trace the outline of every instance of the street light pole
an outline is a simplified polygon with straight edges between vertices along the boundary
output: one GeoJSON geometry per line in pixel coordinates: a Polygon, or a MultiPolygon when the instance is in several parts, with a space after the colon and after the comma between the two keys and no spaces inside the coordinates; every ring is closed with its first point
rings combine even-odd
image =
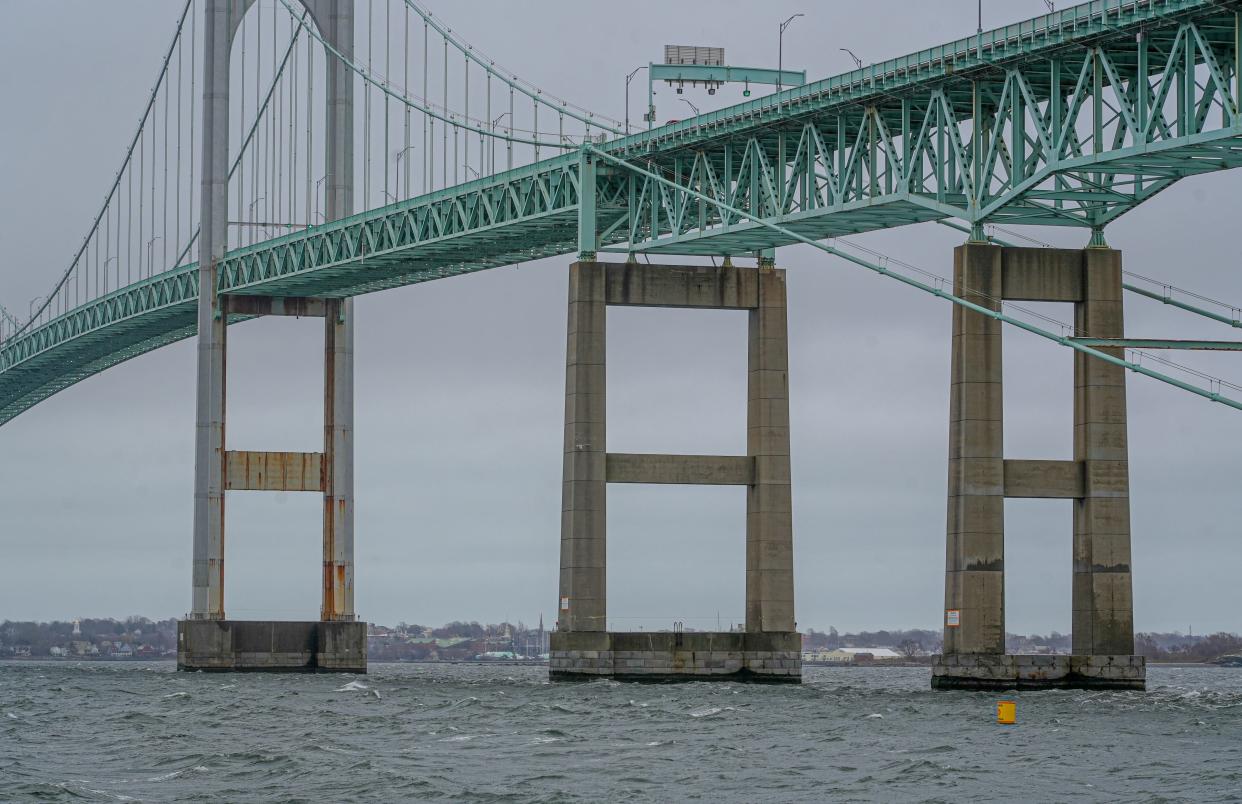
{"type": "MultiPolygon", "coordinates": [[[[400,174],[401,160],[409,151],[414,149],[415,145],[408,145],[396,154],[395,159],[395,167],[397,186],[397,196],[400,196],[400,174]]],[[[407,194],[409,193],[408,186],[408,178],[407,181],[407,194]]]]}
{"type": "Polygon", "coordinates": [[[783,76],[783,35],[787,27],[791,25],[794,19],[805,16],[803,13],[795,13],[779,25],[778,50],[778,63],[777,92],[781,91],[783,86],[782,82],[783,76]]]}
{"type": "MultiPolygon", "coordinates": [[[[495,138],[496,128],[500,120],[506,116],[510,116],[510,124],[512,127],[512,113],[506,110],[491,121],[492,141],[491,161],[492,163],[491,172],[495,173],[496,169],[495,164],[495,138]]],[[[512,169],[512,139],[507,139],[508,169],[512,169]]]]}
{"type": "Polygon", "coordinates": [[[315,206],[315,214],[322,220],[324,217],[320,211],[319,196],[319,188],[327,179],[329,175],[325,175],[318,180],[317,180],[314,186],[315,206]]]}
{"type": "Polygon", "coordinates": [[[640,71],[648,67],[644,65],[636,68],[627,75],[625,81],[625,116],[626,126],[625,130],[627,135],[631,134],[630,123],[630,91],[629,93],[630,84],[634,76],[640,71]]]}
{"type": "Polygon", "coordinates": [[[692,109],[695,115],[698,116],[700,112],[699,108],[689,100],[683,97],[684,98],[680,98],[681,101],[687,103],[692,109]]]}

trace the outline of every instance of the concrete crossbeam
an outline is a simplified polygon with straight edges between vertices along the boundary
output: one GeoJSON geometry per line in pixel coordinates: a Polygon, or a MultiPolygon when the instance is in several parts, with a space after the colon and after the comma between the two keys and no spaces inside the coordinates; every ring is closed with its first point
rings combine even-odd
{"type": "Polygon", "coordinates": [[[708,485],[751,485],[755,475],[755,458],[748,456],[711,456],[608,453],[606,466],[607,482],[614,483],[708,485]]]}
{"type": "Polygon", "coordinates": [[[1079,498],[1084,495],[1085,483],[1083,462],[1074,461],[1039,460],[1004,460],[1004,495],[1009,498],[1079,498]]]}
{"type": "Polygon", "coordinates": [[[635,263],[622,263],[604,265],[606,303],[615,306],[636,306],[717,309],[750,309],[758,306],[757,274],[753,268],[722,266],[651,265],[635,263]]]}
{"type": "Polygon", "coordinates": [[[1001,249],[1002,273],[1002,296],[1004,300],[1021,301],[1074,302],[1083,301],[1083,251],[1074,249],[1006,247],[1001,249]]]}
{"type": "Polygon", "coordinates": [[[231,490],[289,491],[312,491],[319,492],[323,490],[323,453],[285,452],[227,451],[226,489],[231,490]]]}
{"type": "Polygon", "coordinates": [[[304,317],[323,317],[326,313],[326,300],[317,298],[229,295],[223,298],[227,301],[228,313],[262,316],[266,315],[304,317]]]}

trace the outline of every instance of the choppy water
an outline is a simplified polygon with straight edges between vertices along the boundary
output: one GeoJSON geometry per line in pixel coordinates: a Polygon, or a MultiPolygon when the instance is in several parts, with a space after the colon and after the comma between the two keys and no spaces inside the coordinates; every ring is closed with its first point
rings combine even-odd
{"type": "Polygon", "coordinates": [[[1242,671],[1210,668],[1152,668],[1147,692],[1017,692],[1018,726],[995,725],[994,694],[931,692],[925,669],[807,669],[805,684],[796,687],[701,683],[659,686],[605,682],[549,685],[543,668],[374,664],[368,676],[177,674],[170,663],[50,663],[0,662],[0,800],[279,801],[381,801],[439,799],[478,801],[758,801],[1019,799],[1023,800],[1242,801],[1242,671]]]}

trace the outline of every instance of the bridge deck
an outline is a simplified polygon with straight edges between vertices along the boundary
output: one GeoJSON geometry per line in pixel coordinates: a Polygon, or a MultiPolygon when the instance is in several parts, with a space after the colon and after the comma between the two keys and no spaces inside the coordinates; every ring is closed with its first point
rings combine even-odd
{"type": "MultiPolygon", "coordinates": [[[[606,143],[601,148],[720,201],[720,207],[613,167],[598,169],[594,221],[599,249],[680,254],[740,254],[793,242],[753,221],[761,218],[815,239],[952,217],[981,221],[1101,227],[1186,176],[1242,165],[1240,3],[1227,0],[1098,0],[606,143]],[[749,210],[749,219],[724,208],[749,210]]],[[[218,267],[221,292],[279,296],[344,297],[578,251],[580,156],[570,153],[230,252],[218,267]]],[[[0,345],[0,424],[80,379],[195,332],[196,266],[186,264],[77,307],[0,345]]]]}

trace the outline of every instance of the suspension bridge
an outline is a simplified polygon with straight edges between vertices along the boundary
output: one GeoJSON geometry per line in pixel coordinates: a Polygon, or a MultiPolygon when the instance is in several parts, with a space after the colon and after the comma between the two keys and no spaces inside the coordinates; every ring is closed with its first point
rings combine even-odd
{"type": "MultiPolygon", "coordinates": [[[[1126,271],[1105,236],[1110,223],[1180,180],[1242,165],[1242,5],[1225,0],[1096,0],[659,126],[649,104],[638,127],[597,114],[519,78],[412,0],[186,0],[114,180],[78,249],[49,292],[25,312],[0,308],[0,425],[86,377],[180,339],[199,339],[192,608],[181,632],[180,665],[200,669],[365,669],[365,630],[353,606],[353,305],[357,295],[553,256],[570,255],[564,491],[558,630],[553,643],[552,676],[800,678],[800,643],[794,624],[784,272],[775,267],[775,248],[801,243],[952,304],[953,317],[944,654],[935,668],[935,686],[1143,686],[1146,671],[1133,652],[1125,382],[1127,371],[1229,407],[1242,408],[1242,388],[1151,354],[1151,350],[1242,348],[1236,341],[1126,339],[1122,295],[1145,297],[1236,328],[1237,308],[1126,271]],[[609,304],[748,310],[750,329],[747,455],[628,455],[605,452],[604,313],[609,304]],[[604,499],[609,482],[731,484],[748,488],[745,633],[622,634],[606,631],[604,499]],[[315,453],[231,451],[224,448],[227,327],[265,315],[318,316],[325,320],[324,445],[315,453]],[[229,621],[224,606],[224,503],[227,491],[246,489],[319,492],[324,498],[323,606],[317,623],[229,621]],[[1005,655],[1003,503],[1006,496],[1074,499],[1074,656],[1053,659],[1005,655]],[[1075,352],[1075,458],[1066,462],[1006,459],[1001,446],[1001,325],[1020,328],[1075,352]],[[858,233],[931,222],[962,230],[951,280],[867,250],[848,238],[858,233]],[[1013,245],[1022,225],[1078,227],[1088,247],[1075,250],[1013,245]],[[1076,317],[1070,332],[1021,314],[1018,301],[1071,301],[1076,317]],[[677,257],[712,258],[713,266],[673,264],[677,257]]],[[[688,81],[739,77],[759,85],[795,83],[784,70],[683,66],[688,81]]]]}

